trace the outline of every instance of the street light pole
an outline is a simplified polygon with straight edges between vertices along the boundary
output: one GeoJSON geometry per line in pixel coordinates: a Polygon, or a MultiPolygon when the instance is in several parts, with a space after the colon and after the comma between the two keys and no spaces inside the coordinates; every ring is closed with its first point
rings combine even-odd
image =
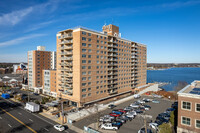
{"type": "Polygon", "coordinates": [[[64,124],[64,117],[63,104],[62,95],[60,91],[60,93],[61,105],[61,114],[62,120],[62,124],[64,124]]]}

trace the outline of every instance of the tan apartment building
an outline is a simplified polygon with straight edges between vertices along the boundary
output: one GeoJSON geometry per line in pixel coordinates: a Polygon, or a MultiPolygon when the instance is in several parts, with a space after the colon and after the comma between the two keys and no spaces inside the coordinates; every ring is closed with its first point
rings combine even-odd
{"type": "Polygon", "coordinates": [[[191,85],[189,85],[184,88],[178,92],[178,122],[177,133],[199,133],[200,131],[200,81],[196,81],[198,80],[191,82],[191,85]]]}
{"type": "Polygon", "coordinates": [[[29,88],[40,87],[42,87],[43,82],[42,71],[47,69],[55,69],[55,63],[51,63],[54,62],[55,62],[56,56],[55,57],[55,52],[47,51],[45,51],[45,47],[43,46],[38,46],[37,49],[38,50],[28,51],[28,84],[29,88]],[[52,55],[53,53],[53,57],[52,55]]]}
{"type": "Polygon", "coordinates": [[[42,75],[43,83],[42,87],[43,85],[43,94],[51,96],[56,98],[57,96],[56,83],[56,79],[57,75],[56,74],[56,70],[43,70],[42,75]]]}
{"type": "Polygon", "coordinates": [[[102,100],[133,92],[135,88],[146,84],[146,46],[126,39],[121,38],[121,34],[119,32],[119,27],[112,25],[104,25],[103,28],[103,32],[99,32],[85,28],[81,27],[70,29],[64,30],[57,33],[57,92],[59,96],[70,101],[72,105],[77,106],[81,106],[96,102],[102,100]]]}

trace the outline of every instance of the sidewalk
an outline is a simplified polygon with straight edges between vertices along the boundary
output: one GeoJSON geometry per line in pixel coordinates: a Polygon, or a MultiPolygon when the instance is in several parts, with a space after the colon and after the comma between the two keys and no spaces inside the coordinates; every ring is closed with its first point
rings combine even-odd
{"type": "MultiPolygon", "coordinates": [[[[62,123],[60,119],[55,117],[56,116],[53,116],[50,114],[46,112],[43,112],[39,113],[39,114],[45,117],[54,121],[59,124],[63,124],[62,123]]],[[[67,125],[70,129],[78,133],[84,133],[84,130],[79,128],[67,123],[66,123],[62,125],[67,125]]]]}

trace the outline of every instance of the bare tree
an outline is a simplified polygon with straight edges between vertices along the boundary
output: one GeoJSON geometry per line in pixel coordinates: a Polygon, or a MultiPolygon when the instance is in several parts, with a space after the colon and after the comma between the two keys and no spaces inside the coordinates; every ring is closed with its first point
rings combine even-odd
{"type": "Polygon", "coordinates": [[[175,98],[176,101],[178,99],[177,95],[178,91],[179,91],[184,88],[184,87],[188,85],[189,84],[185,81],[178,81],[177,87],[176,85],[174,88],[174,90],[175,94],[174,92],[175,98]]]}

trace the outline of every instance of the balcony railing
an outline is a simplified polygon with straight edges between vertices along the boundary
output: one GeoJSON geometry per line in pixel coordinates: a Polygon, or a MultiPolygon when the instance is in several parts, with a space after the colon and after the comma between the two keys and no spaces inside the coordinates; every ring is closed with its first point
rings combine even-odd
{"type": "Polygon", "coordinates": [[[60,37],[61,39],[66,38],[70,38],[74,36],[71,34],[64,34],[66,35],[61,35],[60,37]]]}
{"type": "Polygon", "coordinates": [[[72,52],[61,52],[58,54],[65,55],[70,55],[74,53],[72,52]]]}
{"type": "Polygon", "coordinates": [[[72,49],[74,47],[72,46],[63,46],[58,48],[61,50],[66,49],[72,49]]]}
{"type": "Polygon", "coordinates": [[[65,60],[73,60],[73,58],[71,57],[61,57],[58,59],[65,60]]]}

